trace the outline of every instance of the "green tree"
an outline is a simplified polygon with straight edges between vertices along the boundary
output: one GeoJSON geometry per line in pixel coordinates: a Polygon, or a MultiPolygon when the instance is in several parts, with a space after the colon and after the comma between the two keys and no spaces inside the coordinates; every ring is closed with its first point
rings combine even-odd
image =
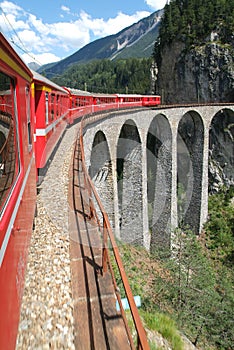
{"type": "Polygon", "coordinates": [[[207,256],[202,245],[197,236],[188,232],[178,230],[175,234],[173,253],[171,259],[163,264],[167,272],[165,279],[161,277],[157,277],[155,281],[156,294],[160,295],[161,303],[160,307],[164,310],[174,310],[174,316],[179,326],[195,345],[209,341],[209,343],[219,347],[217,349],[228,349],[233,339],[233,334],[229,330],[231,326],[233,305],[233,293],[231,280],[233,281],[232,275],[228,270],[216,271],[212,263],[207,256]]]}
{"type": "Polygon", "coordinates": [[[234,261],[234,207],[233,203],[234,191],[234,186],[229,189],[223,189],[220,193],[209,196],[209,218],[205,226],[206,236],[206,242],[207,246],[210,250],[213,257],[220,260],[224,263],[228,265],[233,265],[234,261]]]}
{"type": "Polygon", "coordinates": [[[74,65],[65,72],[62,76],[54,78],[53,81],[60,85],[75,88],[83,90],[86,85],[88,91],[92,92],[109,93],[125,93],[127,89],[129,93],[144,94],[150,93],[150,68],[152,63],[152,59],[141,59],[132,58],[125,60],[110,61],[108,60],[98,60],[90,62],[87,64],[74,65]]]}

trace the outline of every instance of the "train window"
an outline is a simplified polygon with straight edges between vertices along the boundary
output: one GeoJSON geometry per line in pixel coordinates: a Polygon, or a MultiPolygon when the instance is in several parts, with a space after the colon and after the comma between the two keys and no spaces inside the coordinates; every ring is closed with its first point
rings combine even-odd
{"type": "Polygon", "coordinates": [[[20,171],[19,152],[18,127],[17,117],[16,113],[15,94],[15,84],[14,80],[2,72],[0,70],[0,94],[1,98],[0,109],[0,214],[2,214],[3,209],[4,205],[7,201],[13,188],[20,171]]]}
{"type": "Polygon", "coordinates": [[[54,118],[54,104],[55,94],[52,93],[51,96],[51,119],[53,122],[54,118]]]}
{"type": "Polygon", "coordinates": [[[56,114],[58,118],[59,114],[59,102],[60,98],[59,100],[59,95],[56,95],[56,114]]]}
{"type": "Polygon", "coordinates": [[[47,126],[49,122],[49,96],[48,92],[45,92],[45,120],[47,126]]]}
{"type": "Polygon", "coordinates": [[[32,144],[31,129],[31,125],[30,110],[31,112],[30,103],[30,91],[29,86],[26,86],[25,93],[26,100],[26,104],[27,122],[28,140],[28,147],[29,153],[32,149],[32,144]]]}

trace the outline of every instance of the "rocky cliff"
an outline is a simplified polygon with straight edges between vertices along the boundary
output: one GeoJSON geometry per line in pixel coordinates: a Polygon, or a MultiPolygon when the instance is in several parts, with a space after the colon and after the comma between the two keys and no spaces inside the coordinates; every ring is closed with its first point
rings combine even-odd
{"type": "Polygon", "coordinates": [[[156,77],[156,92],[162,95],[163,102],[168,103],[214,102],[234,102],[234,68],[233,53],[234,49],[233,45],[221,45],[214,41],[211,41],[197,47],[193,47],[189,50],[185,50],[185,45],[181,42],[174,42],[164,47],[161,53],[161,61],[158,65],[158,73],[156,77]]]}

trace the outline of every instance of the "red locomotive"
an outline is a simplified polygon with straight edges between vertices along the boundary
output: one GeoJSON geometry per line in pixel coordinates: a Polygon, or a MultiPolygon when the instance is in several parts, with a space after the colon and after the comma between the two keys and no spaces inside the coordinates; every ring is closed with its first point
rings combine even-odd
{"type": "Polygon", "coordinates": [[[30,70],[19,57],[2,34],[0,32],[0,220],[0,349],[11,350],[15,348],[20,312],[20,308],[24,285],[24,277],[36,204],[36,186],[48,164],[49,159],[54,151],[66,128],[67,124],[71,124],[85,115],[107,110],[143,106],[154,106],[160,104],[160,96],[152,96],[108,94],[94,94],[74,89],[60,87],[37,73],[30,70]]]}

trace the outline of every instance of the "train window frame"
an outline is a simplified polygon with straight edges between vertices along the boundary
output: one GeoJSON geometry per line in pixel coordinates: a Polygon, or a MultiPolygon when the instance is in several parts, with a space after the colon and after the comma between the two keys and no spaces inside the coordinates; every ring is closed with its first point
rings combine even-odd
{"type": "MultiPolygon", "coordinates": [[[[10,96],[11,96],[11,100],[10,109],[11,113],[6,110],[5,115],[11,118],[11,121],[13,125],[12,137],[13,137],[14,150],[15,158],[12,181],[11,181],[8,186],[7,182],[4,184],[5,188],[0,187],[0,191],[4,194],[0,198],[0,219],[2,218],[17,184],[21,173],[21,156],[20,152],[19,129],[18,113],[17,102],[17,79],[8,73],[1,69],[0,74],[4,76],[8,79],[10,96]],[[5,195],[4,193],[5,189],[5,195]]],[[[7,137],[11,137],[10,132],[10,125],[9,127],[9,132],[7,137]]],[[[5,174],[3,172],[0,179],[3,178],[5,174]]],[[[5,108],[10,107],[5,104],[5,108]]],[[[6,170],[6,163],[7,159],[4,166],[6,170]]],[[[1,110],[2,115],[3,114],[4,110],[1,110]]],[[[2,91],[7,91],[6,89],[2,91]]],[[[12,172],[12,169],[9,170],[12,172]]]]}
{"type": "Polygon", "coordinates": [[[49,123],[49,95],[48,91],[45,91],[45,124],[48,125],[49,123]]]}
{"type": "Polygon", "coordinates": [[[60,96],[59,94],[56,94],[56,120],[59,116],[59,110],[60,96]]]}
{"type": "Polygon", "coordinates": [[[54,104],[55,98],[55,94],[53,93],[51,93],[50,98],[50,110],[51,120],[52,122],[55,118],[55,111],[54,113],[55,107],[55,102],[54,104]]]}
{"type": "Polygon", "coordinates": [[[29,85],[26,85],[25,90],[26,108],[27,124],[28,142],[28,148],[29,154],[32,150],[32,143],[31,126],[31,112],[30,101],[31,103],[30,96],[30,89],[29,85]]]}

